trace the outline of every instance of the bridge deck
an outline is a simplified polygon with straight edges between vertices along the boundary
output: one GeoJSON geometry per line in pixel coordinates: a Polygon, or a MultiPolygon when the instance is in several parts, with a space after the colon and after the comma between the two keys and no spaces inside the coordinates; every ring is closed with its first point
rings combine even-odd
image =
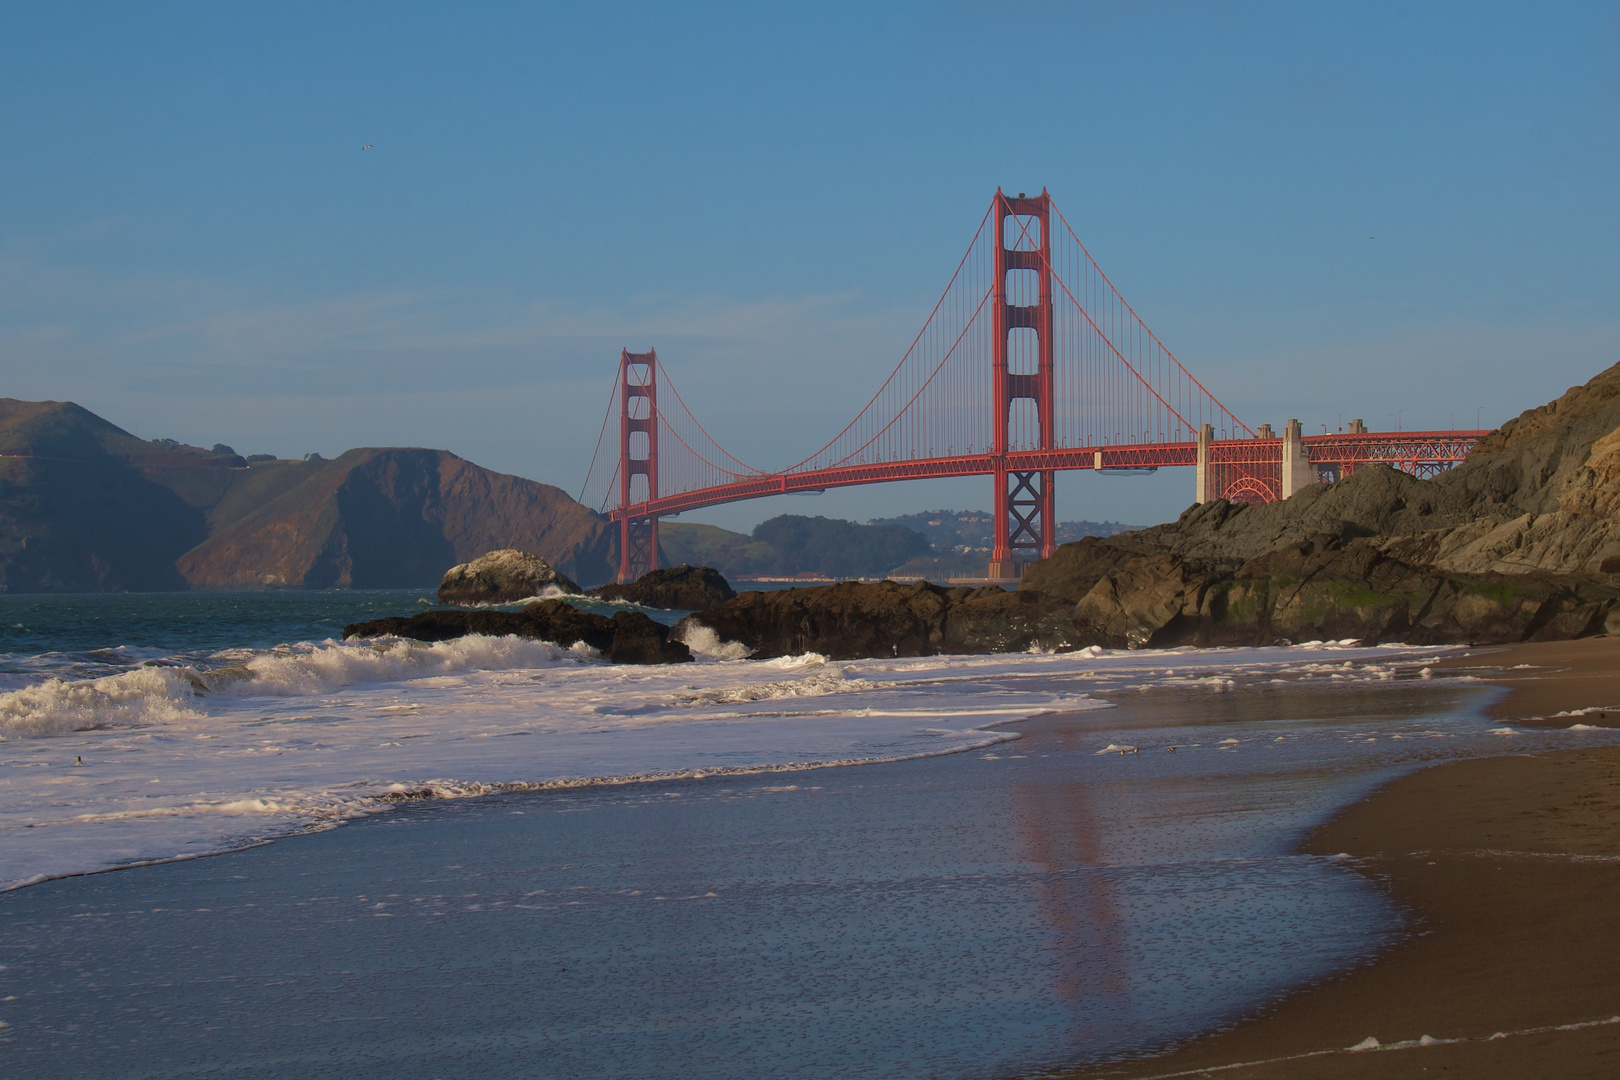
{"type": "MultiPolygon", "coordinates": [[[[992,454],[945,457],[746,476],[729,483],[667,495],[610,511],[612,521],[665,517],[708,506],[785,494],[823,491],[831,488],[896,481],[995,474],[998,459],[992,454]]],[[[1487,431],[1429,431],[1425,432],[1388,432],[1307,436],[1300,439],[1313,466],[1337,468],[1343,475],[1362,465],[1382,463],[1426,474],[1456,465],[1487,431]]],[[[1137,469],[1168,467],[1191,467],[1197,464],[1196,441],[1010,452],[1001,458],[1007,472],[1137,469]]],[[[1216,465],[1266,467],[1280,465],[1283,439],[1274,437],[1212,441],[1209,460],[1216,465]]]]}

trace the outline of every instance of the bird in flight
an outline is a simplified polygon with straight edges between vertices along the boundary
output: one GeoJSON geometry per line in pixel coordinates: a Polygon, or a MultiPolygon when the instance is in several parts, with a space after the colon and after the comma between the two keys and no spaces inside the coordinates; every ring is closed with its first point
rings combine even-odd
{"type": "Polygon", "coordinates": [[[361,149],[366,150],[373,148],[373,144],[364,144],[361,149]]]}

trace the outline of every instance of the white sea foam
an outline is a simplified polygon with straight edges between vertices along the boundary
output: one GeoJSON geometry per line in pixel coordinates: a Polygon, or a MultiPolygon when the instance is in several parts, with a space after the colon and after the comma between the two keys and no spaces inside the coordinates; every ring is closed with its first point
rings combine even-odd
{"type": "Polygon", "coordinates": [[[210,691],[240,695],[309,696],[360,683],[390,682],[473,671],[546,668],[564,662],[581,662],[595,657],[594,651],[580,643],[569,650],[550,643],[505,636],[473,635],[443,642],[427,643],[401,639],[346,643],[331,642],[259,655],[241,666],[208,673],[204,680],[210,691]]]}
{"type": "Polygon", "coordinates": [[[695,657],[707,660],[741,660],[749,656],[752,650],[737,641],[722,641],[715,630],[694,620],[681,627],[678,637],[691,650],[695,657]]]}
{"type": "Polygon", "coordinates": [[[873,685],[869,680],[852,678],[841,669],[834,667],[824,667],[801,678],[776,682],[760,683],[719,687],[695,692],[683,698],[684,702],[691,705],[738,703],[806,697],[818,697],[830,694],[847,693],[871,689],[873,685]]]}
{"type": "Polygon", "coordinates": [[[0,740],[139,725],[201,715],[192,700],[202,686],[195,672],[187,668],[147,666],[113,676],[77,683],[53,679],[41,684],[0,694],[0,740]]]}
{"type": "Polygon", "coordinates": [[[357,684],[390,682],[484,670],[533,669],[592,660],[594,652],[582,644],[566,650],[555,645],[512,637],[471,636],[433,644],[395,639],[373,642],[309,644],[253,655],[244,662],[201,672],[190,666],[148,665],[113,676],[82,682],[51,681],[0,694],[0,741],[21,737],[142,725],[204,716],[197,699],[207,695],[292,697],[318,695],[357,684]]]}
{"type": "MultiPolygon", "coordinates": [[[[644,667],[605,664],[587,648],[476,636],[433,644],[399,641],[305,643],[267,651],[222,653],[199,669],[153,665],[95,681],[46,683],[0,696],[0,887],[113,866],[209,853],[374,812],[398,800],[677,776],[708,776],[890,760],[986,747],[1018,736],[997,725],[1045,712],[1102,708],[1089,694],[1100,687],[1186,683],[1202,687],[1276,676],[1326,682],[1331,674],[1378,678],[1342,661],[1394,671],[1394,654],[1384,649],[1348,650],[1340,643],[1294,648],[946,656],[832,662],[817,653],[750,662],[712,633],[688,637],[709,663],[644,667]]],[[[1113,754],[1130,746],[1116,731],[1113,754]]]]}

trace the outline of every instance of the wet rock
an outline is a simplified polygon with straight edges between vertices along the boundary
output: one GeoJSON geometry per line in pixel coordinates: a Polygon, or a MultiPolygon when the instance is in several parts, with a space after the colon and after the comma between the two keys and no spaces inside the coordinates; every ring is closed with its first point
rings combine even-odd
{"type": "Polygon", "coordinates": [[[1135,648],[1150,644],[1176,620],[1198,613],[1206,581],[1181,559],[1169,554],[1134,556],[1114,574],[1101,577],[1073,609],[1079,637],[1091,644],[1135,648]]]}
{"type": "Polygon", "coordinates": [[[632,583],[605,585],[589,590],[589,594],[607,600],[619,600],[650,607],[697,611],[728,601],[738,594],[718,571],[710,567],[683,565],[651,571],[632,583]]]}
{"type": "Polygon", "coordinates": [[[980,595],[961,598],[947,609],[944,627],[943,651],[951,653],[982,653],[1026,651],[1033,648],[1059,652],[1085,644],[1077,629],[1072,604],[1067,601],[1031,590],[1008,592],[993,587],[980,595]]]}
{"type": "Polygon", "coordinates": [[[565,648],[583,642],[614,663],[649,664],[689,662],[692,658],[689,648],[671,636],[671,630],[639,612],[618,612],[611,618],[578,609],[559,599],[536,602],[517,612],[478,610],[431,610],[408,617],[388,617],[345,626],[343,636],[345,640],[395,636],[430,642],[449,640],[472,634],[499,636],[509,635],[549,642],[565,648]]]}
{"type": "Polygon", "coordinates": [[[1086,537],[1079,541],[1061,545],[1052,557],[1032,564],[1027,568],[1018,590],[1039,592],[1075,603],[1082,599],[1103,579],[1119,571],[1139,554],[1128,545],[1105,543],[1099,537],[1086,537]]]}
{"type": "Polygon", "coordinates": [[[640,664],[658,664],[688,662],[692,660],[692,655],[686,644],[672,638],[671,628],[656,622],[642,612],[618,612],[612,617],[613,629],[612,641],[604,651],[604,655],[613,663],[640,664]]]}
{"type": "Polygon", "coordinates": [[[1033,592],[1009,593],[995,587],[948,589],[922,581],[904,585],[886,581],[877,583],[845,583],[772,592],[748,592],[689,617],[676,627],[678,635],[694,623],[712,629],[723,640],[741,642],[759,659],[816,652],[833,659],[1020,651],[1032,648],[1067,649],[1077,644],[1070,603],[1033,592]]]}
{"type": "Polygon", "coordinates": [[[440,603],[465,605],[509,603],[540,595],[548,587],[554,586],[568,593],[579,593],[579,587],[539,556],[514,549],[503,549],[485,554],[468,563],[455,566],[446,572],[439,586],[437,596],[440,603]]]}
{"type": "Polygon", "coordinates": [[[681,620],[676,633],[695,621],[714,630],[722,640],[739,641],[750,648],[754,657],[766,658],[816,652],[833,659],[930,655],[942,651],[944,614],[950,603],[949,590],[921,581],[908,586],[886,581],[873,584],[847,582],[835,585],[762,592],[747,592],[681,620]]]}

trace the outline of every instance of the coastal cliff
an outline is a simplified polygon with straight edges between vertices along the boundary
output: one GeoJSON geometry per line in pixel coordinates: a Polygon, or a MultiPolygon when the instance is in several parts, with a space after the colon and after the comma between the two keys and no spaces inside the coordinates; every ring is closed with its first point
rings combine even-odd
{"type": "Polygon", "coordinates": [[[615,560],[613,538],[603,519],[555,487],[485,469],[445,451],[415,448],[361,448],[333,460],[246,459],[223,445],[210,450],[166,440],[145,441],[71,402],[30,402],[0,398],[0,592],[158,591],[203,588],[433,587],[447,568],[496,548],[515,547],[537,553],[569,577],[589,583],[609,580],[615,560]]]}
{"type": "Polygon", "coordinates": [[[207,511],[189,496],[190,490],[228,487],[234,471],[247,465],[241,457],[173,443],[142,440],[73,403],[0,399],[0,591],[182,590],[187,585],[174,560],[208,537],[207,511]]]}
{"type": "Polygon", "coordinates": [[[1062,545],[1050,559],[1030,565],[1016,594],[888,583],[742,595],[689,618],[763,657],[815,650],[832,657],[1103,647],[1240,646],[1334,639],[1421,644],[1562,640],[1620,630],[1620,368],[1619,364],[1548,404],[1528,411],[1482,441],[1460,467],[1427,481],[1380,465],[1363,469],[1338,483],[1309,486],[1283,502],[1254,506],[1220,500],[1191,507],[1174,523],[1062,545]]]}
{"type": "Polygon", "coordinates": [[[1051,559],[1030,566],[1019,588],[1074,603],[1078,636],[1090,643],[1115,646],[1230,645],[1351,637],[1372,641],[1493,643],[1573,638],[1616,629],[1620,608],[1620,370],[1619,364],[1544,406],[1529,410],[1481,441],[1459,467],[1426,481],[1383,466],[1368,467],[1337,483],[1310,486],[1285,501],[1256,506],[1216,501],[1191,507],[1173,524],[1062,546],[1051,559]]]}
{"type": "Polygon", "coordinates": [[[610,576],[611,536],[602,518],[551,486],[485,469],[445,451],[413,448],[362,448],[315,465],[290,463],[300,474],[284,491],[216,529],[205,541],[178,558],[178,569],[193,588],[258,588],[270,586],[383,588],[437,585],[446,569],[496,549],[517,548],[535,553],[574,580],[601,581],[610,576]]]}

